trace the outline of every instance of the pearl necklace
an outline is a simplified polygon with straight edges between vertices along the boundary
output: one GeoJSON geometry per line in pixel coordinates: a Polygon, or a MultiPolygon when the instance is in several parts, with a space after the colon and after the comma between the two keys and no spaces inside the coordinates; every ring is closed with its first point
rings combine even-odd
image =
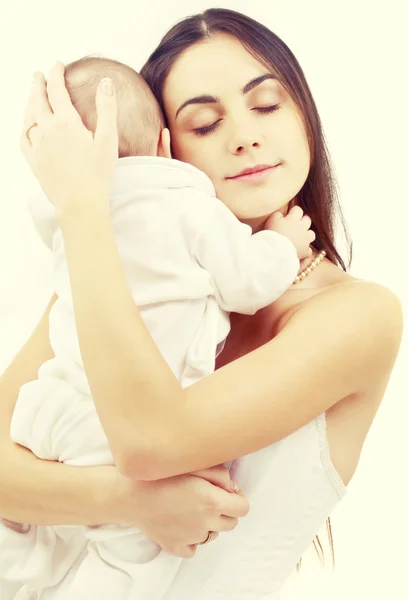
{"type": "Polygon", "coordinates": [[[301,281],[313,271],[322,261],[326,255],[326,252],[323,250],[318,254],[314,260],[297,275],[293,283],[293,284],[297,284],[301,281]]]}

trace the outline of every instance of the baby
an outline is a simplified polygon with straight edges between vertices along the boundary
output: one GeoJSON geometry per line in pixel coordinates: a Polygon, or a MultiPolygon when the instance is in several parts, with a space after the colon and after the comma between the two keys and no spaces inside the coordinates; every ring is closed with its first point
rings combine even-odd
{"type": "MultiPolygon", "coordinates": [[[[102,77],[110,77],[114,82],[118,103],[119,156],[116,178],[110,193],[112,225],[126,275],[136,304],[159,349],[184,388],[212,372],[230,328],[229,312],[251,314],[274,301],[293,283],[299,268],[299,259],[307,257],[312,235],[300,218],[284,217],[277,222],[278,231],[262,231],[253,235],[250,227],[241,223],[217,197],[211,180],[195,167],[171,158],[169,137],[160,108],[145,81],[130,67],[112,60],[88,57],[66,67],[66,84],[72,101],[87,128],[94,132],[96,124],[95,91],[102,77]]],[[[161,551],[160,547],[135,528],[118,526],[82,527],[21,526],[4,521],[0,526],[0,600],[11,600],[23,583],[39,592],[46,587],[57,586],[76,562],[81,564],[66,599],[77,600],[84,589],[88,598],[136,597],[140,600],[160,600],[179,567],[181,559],[161,551]]],[[[58,298],[50,313],[50,340],[55,356],[40,368],[37,379],[21,387],[11,424],[11,438],[41,458],[80,466],[113,464],[113,458],[92,399],[79,348],[69,278],[62,237],[53,208],[43,195],[31,201],[30,210],[39,235],[54,254],[55,286],[58,298]]]]}
{"type": "Polygon", "coordinates": [[[161,110],[151,90],[143,78],[132,68],[115,60],[89,56],[78,60],[66,66],[65,71],[65,81],[72,103],[80,115],[84,124],[90,131],[94,132],[96,127],[96,110],[95,101],[96,89],[101,79],[108,77],[113,81],[117,97],[119,146],[118,151],[119,158],[142,156],[157,156],[159,137],[166,124],[161,110]]]}

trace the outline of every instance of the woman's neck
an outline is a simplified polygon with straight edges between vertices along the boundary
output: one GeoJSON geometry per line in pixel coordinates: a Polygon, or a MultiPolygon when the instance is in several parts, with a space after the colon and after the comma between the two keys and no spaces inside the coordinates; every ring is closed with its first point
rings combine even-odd
{"type": "Polygon", "coordinates": [[[300,264],[298,274],[309,266],[313,261],[319,254],[319,252],[313,249],[312,254],[311,256],[300,260],[300,264]]]}

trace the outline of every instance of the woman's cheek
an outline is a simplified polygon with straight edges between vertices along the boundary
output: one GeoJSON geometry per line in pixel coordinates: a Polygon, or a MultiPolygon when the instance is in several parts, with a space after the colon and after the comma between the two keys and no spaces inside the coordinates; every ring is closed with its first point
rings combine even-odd
{"type": "Polygon", "coordinates": [[[183,161],[187,160],[185,157],[188,152],[187,145],[180,134],[170,127],[170,134],[171,146],[173,158],[183,161]]]}
{"type": "Polygon", "coordinates": [[[172,141],[172,152],[174,158],[192,165],[204,172],[212,180],[215,174],[214,166],[217,160],[214,149],[211,149],[211,144],[207,144],[206,140],[197,138],[199,136],[190,136],[181,140],[178,136],[174,135],[171,137],[172,141]]]}
{"type": "Polygon", "coordinates": [[[196,144],[190,141],[183,141],[183,143],[176,144],[175,146],[179,159],[194,165],[196,164],[198,158],[198,154],[196,144]]]}
{"type": "Polygon", "coordinates": [[[304,162],[309,160],[309,147],[306,135],[300,124],[291,122],[293,123],[288,123],[288,126],[282,129],[281,139],[279,144],[282,149],[282,156],[284,160],[294,161],[297,163],[304,162]]]}
{"type": "Polygon", "coordinates": [[[199,149],[195,148],[191,150],[189,158],[189,162],[205,173],[211,178],[213,169],[212,168],[212,164],[211,155],[203,145],[199,149]]]}

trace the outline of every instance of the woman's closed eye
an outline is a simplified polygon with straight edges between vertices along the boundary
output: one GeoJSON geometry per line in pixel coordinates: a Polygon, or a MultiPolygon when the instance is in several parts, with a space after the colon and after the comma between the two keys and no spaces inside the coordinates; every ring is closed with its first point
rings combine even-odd
{"type": "Polygon", "coordinates": [[[251,110],[253,110],[257,111],[263,114],[269,114],[269,113],[277,111],[280,107],[282,105],[278,104],[275,104],[275,105],[263,107],[258,107],[251,110]]]}
{"type": "MultiPolygon", "coordinates": [[[[222,121],[224,119],[220,119],[215,122],[207,126],[202,127],[193,129],[194,135],[200,136],[204,136],[216,130],[222,121]]],[[[280,104],[275,104],[275,105],[263,107],[256,107],[250,110],[258,112],[262,114],[269,114],[276,111],[280,108],[280,104]]]]}

